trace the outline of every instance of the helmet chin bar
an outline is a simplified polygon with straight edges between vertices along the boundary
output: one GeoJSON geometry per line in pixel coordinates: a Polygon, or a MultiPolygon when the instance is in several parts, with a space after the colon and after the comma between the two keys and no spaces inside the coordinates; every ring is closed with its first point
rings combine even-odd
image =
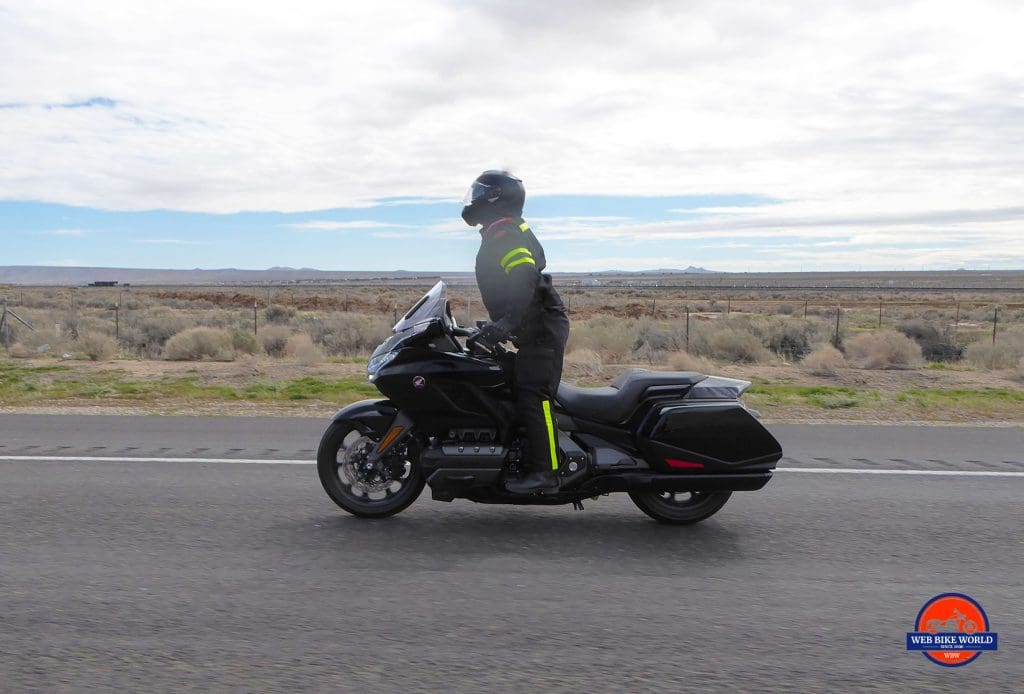
{"type": "Polygon", "coordinates": [[[465,205],[461,215],[466,224],[472,227],[483,224],[483,221],[479,219],[479,214],[481,211],[478,205],[465,205]]]}
{"type": "Polygon", "coordinates": [[[520,216],[518,213],[511,214],[500,205],[494,204],[489,204],[485,201],[478,201],[480,202],[465,206],[462,211],[462,219],[470,226],[487,225],[503,217],[520,216]]]}

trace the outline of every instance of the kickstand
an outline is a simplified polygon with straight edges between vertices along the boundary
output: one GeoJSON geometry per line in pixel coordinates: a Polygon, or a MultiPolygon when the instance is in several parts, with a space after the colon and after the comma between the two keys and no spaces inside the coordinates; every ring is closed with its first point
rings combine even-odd
{"type": "Polygon", "coordinates": [[[575,510],[582,511],[584,510],[584,507],[582,501],[573,501],[573,506],[575,510]]]}

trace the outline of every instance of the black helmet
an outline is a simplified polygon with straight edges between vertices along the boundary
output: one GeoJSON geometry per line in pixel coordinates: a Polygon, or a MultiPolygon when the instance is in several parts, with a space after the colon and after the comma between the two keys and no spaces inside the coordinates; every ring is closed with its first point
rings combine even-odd
{"type": "Polygon", "coordinates": [[[506,171],[488,170],[477,177],[468,190],[463,201],[465,206],[462,211],[462,217],[470,227],[488,223],[503,217],[521,217],[525,200],[525,189],[521,180],[506,171]]]}

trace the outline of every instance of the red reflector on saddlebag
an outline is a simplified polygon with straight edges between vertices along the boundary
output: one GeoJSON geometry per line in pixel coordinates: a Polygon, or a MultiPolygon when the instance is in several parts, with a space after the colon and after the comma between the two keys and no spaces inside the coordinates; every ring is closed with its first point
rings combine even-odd
{"type": "Polygon", "coordinates": [[[704,468],[704,464],[695,462],[668,458],[664,461],[669,467],[681,469],[700,469],[704,468]]]}

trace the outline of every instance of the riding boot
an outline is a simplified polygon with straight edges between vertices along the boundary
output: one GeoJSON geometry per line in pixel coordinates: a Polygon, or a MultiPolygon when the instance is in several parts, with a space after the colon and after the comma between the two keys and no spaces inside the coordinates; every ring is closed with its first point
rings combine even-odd
{"type": "Polygon", "coordinates": [[[524,477],[517,479],[510,479],[505,482],[505,488],[509,493],[522,494],[540,493],[545,494],[556,494],[559,490],[559,481],[554,471],[550,470],[528,472],[524,477]]]}

